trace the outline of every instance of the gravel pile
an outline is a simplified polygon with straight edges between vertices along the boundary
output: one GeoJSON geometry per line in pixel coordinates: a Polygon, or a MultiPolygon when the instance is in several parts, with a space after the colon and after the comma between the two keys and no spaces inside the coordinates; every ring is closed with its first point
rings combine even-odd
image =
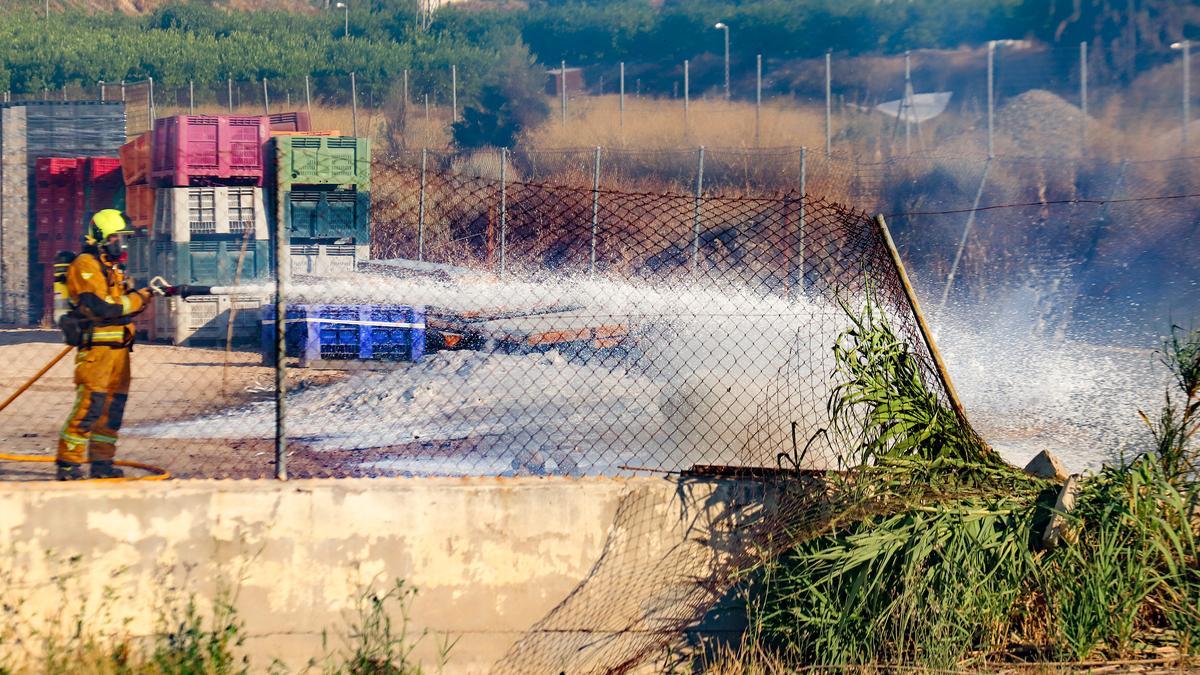
{"type": "MultiPolygon", "coordinates": [[[[1079,108],[1053,93],[1043,90],[1030,90],[1004,102],[998,109],[996,117],[996,133],[998,142],[1007,147],[1000,147],[1004,154],[1019,154],[1025,156],[1059,157],[1080,157],[1081,124],[1084,116],[1079,108]]],[[[1089,138],[1098,138],[1097,134],[1105,133],[1099,124],[1089,117],[1088,124],[1089,138]]]]}

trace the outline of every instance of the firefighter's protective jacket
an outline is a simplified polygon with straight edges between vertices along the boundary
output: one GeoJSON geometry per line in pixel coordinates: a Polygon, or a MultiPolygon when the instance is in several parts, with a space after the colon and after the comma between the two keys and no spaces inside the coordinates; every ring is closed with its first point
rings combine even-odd
{"type": "Polygon", "coordinates": [[[146,299],[141,293],[131,292],[122,271],[114,265],[101,261],[99,253],[93,249],[86,249],[72,263],[68,269],[66,282],[70,305],[93,324],[88,334],[84,336],[84,344],[94,346],[114,346],[127,347],[133,343],[135,329],[132,325],[132,317],[144,310],[146,299]]]}

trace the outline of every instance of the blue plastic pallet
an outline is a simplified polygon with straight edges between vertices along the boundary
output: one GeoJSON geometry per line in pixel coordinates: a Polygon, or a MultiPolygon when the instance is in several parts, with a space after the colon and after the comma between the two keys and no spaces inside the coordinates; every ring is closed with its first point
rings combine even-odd
{"type": "MultiPolygon", "coordinates": [[[[285,333],[286,355],[300,358],[300,366],[316,366],[334,362],[359,361],[417,361],[425,354],[426,318],[424,307],[392,305],[294,305],[287,308],[285,333]]],[[[261,344],[265,358],[270,362],[275,352],[275,307],[267,304],[262,313],[261,344]]]]}

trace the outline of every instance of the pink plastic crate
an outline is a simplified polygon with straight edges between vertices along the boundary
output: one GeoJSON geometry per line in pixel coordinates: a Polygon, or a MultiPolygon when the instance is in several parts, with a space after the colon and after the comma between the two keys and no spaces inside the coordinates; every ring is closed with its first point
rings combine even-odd
{"type": "Polygon", "coordinates": [[[278,113],[269,115],[270,130],[278,132],[307,132],[311,130],[310,118],[308,112],[299,111],[295,112],[290,112],[278,113]]]}
{"type": "Polygon", "coordinates": [[[270,130],[268,118],[264,116],[178,116],[156,119],[153,134],[151,180],[161,187],[234,184],[262,186],[264,177],[264,153],[270,130]]]}
{"type": "Polygon", "coordinates": [[[92,157],[87,160],[87,178],[92,184],[101,183],[110,183],[115,184],[122,180],[121,173],[121,159],[114,157],[92,157]]]}

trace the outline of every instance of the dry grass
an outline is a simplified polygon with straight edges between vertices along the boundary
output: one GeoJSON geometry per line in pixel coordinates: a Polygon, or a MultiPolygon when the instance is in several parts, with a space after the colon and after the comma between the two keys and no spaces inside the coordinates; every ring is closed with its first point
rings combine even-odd
{"type": "MultiPolygon", "coordinates": [[[[555,148],[599,146],[656,149],[703,145],[717,147],[762,147],[795,146],[824,147],[824,109],[779,101],[763,104],[756,140],[755,107],[753,103],[707,99],[691,100],[686,116],[682,99],[645,99],[627,96],[623,125],[618,96],[613,95],[578,98],[569,102],[566,124],[562,123],[557,103],[550,119],[526,135],[526,142],[536,148],[555,148]]],[[[839,121],[835,120],[834,134],[838,132],[839,121]]]]}

